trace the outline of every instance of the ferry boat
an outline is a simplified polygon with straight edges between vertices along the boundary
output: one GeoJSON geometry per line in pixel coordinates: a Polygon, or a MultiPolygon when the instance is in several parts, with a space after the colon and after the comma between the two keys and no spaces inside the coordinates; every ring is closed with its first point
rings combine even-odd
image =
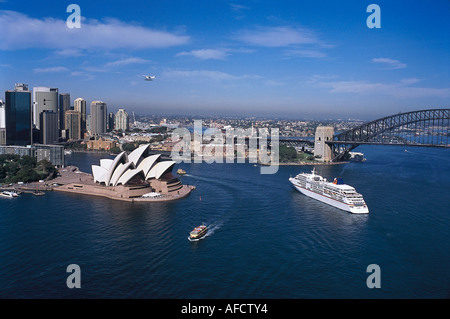
{"type": "Polygon", "coordinates": [[[194,228],[190,233],[189,239],[192,240],[197,240],[201,238],[206,235],[207,231],[207,226],[202,224],[202,225],[199,226],[194,228]]]}
{"type": "Polygon", "coordinates": [[[330,205],[351,213],[364,214],[369,212],[368,208],[361,194],[357,193],[355,189],[351,186],[344,184],[342,178],[335,178],[333,182],[329,182],[321,176],[316,174],[315,169],[313,169],[311,173],[301,173],[294,177],[289,178],[289,180],[300,193],[330,205]]]}
{"type": "Polygon", "coordinates": [[[0,197],[9,198],[15,198],[20,196],[15,192],[13,191],[3,191],[1,192],[0,193],[0,197]]]}

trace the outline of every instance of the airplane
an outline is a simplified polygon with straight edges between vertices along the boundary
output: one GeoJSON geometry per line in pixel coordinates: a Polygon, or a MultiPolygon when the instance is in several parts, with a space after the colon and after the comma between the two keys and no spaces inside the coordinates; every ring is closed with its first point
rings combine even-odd
{"type": "Polygon", "coordinates": [[[157,77],[155,76],[142,75],[145,77],[145,81],[151,81],[155,79],[157,77]]]}

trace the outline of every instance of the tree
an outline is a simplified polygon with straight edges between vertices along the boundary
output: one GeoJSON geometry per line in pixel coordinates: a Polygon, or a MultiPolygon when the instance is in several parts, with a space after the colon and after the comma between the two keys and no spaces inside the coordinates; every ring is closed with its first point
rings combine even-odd
{"type": "Polygon", "coordinates": [[[39,179],[39,175],[38,174],[35,170],[30,167],[27,167],[20,169],[15,176],[14,180],[16,181],[14,182],[24,182],[26,183],[35,181],[39,179]]]}
{"type": "Polygon", "coordinates": [[[0,180],[3,180],[6,176],[6,172],[3,166],[3,165],[0,164],[0,180]]]}
{"type": "Polygon", "coordinates": [[[283,162],[294,162],[297,158],[297,152],[294,148],[290,147],[280,144],[279,147],[279,153],[280,161],[283,162]]]}
{"type": "Polygon", "coordinates": [[[37,158],[33,157],[27,155],[23,155],[18,162],[21,167],[27,167],[34,168],[36,165],[36,159],[37,158]]]}
{"type": "Polygon", "coordinates": [[[19,170],[20,168],[18,164],[19,163],[13,162],[8,162],[4,164],[4,168],[6,172],[6,174],[10,176],[14,176],[19,170]]]}
{"type": "Polygon", "coordinates": [[[110,149],[110,152],[114,154],[119,154],[121,150],[120,149],[119,147],[114,147],[110,149]]]}
{"type": "Polygon", "coordinates": [[[136,147],[134,143],[124,143],[122,146],[123,151],[126,151],[131,152],[136,149],[136,147]]]}
{"type": "Polygon", "coordinates": [[[37,167],[36,168],[42,173],[38,175],[44,178],[50,175],[54,175],[56,172],[56,170],[52,163],[46,159],[43,159],[37,163],[37,167]]]}
{"type": "Polygon", "coordinates": [[[160,127],[155,127],[150,129],[149,132],[152,133],[156,133],[165,134],[167,131],[168,127],[164,126],[160,127]]]}

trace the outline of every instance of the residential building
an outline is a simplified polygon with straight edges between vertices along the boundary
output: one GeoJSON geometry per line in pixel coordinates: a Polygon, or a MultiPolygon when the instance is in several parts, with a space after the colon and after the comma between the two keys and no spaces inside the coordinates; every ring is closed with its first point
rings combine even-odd
{"type": "Polygon", "coordinates": [[[114,127],[116,130],[120,130],[124,131],[129,130],[129,116],[125,110],[123,109],[119,109],[117,113],[115,115],[115,123],[114,127]]]}

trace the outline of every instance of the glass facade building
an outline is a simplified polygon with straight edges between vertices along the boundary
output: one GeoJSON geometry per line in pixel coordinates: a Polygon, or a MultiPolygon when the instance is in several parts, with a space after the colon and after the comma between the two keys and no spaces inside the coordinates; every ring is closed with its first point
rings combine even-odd
{"type": "Polygon", "coordinates": [[[5,91],[5,121],[6,141],[6,145],[19,145],[24,146],[32,144],[32,123],[31,112],[32,106],[31,101],[31,92],[28,91],[28,86],[25,84],[16,84],[15,90],[11,90],[5,91]]]}

